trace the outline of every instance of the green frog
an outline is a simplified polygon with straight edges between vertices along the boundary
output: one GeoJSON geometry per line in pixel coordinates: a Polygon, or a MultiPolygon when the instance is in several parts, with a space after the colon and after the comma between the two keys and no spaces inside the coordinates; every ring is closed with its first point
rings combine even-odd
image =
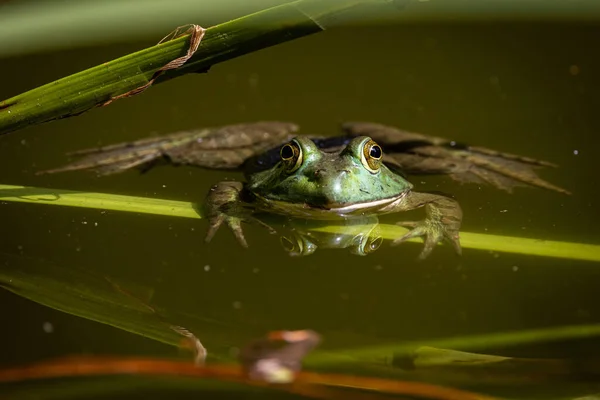
{"type": "Polygon", "coordinates": [[[241,245],[247,247],[241,222],[256,222],[274,231],[255,216],[260,213],[271,213],[297,218],[324,220],[337,220],[393,213],[424,208],[425,218],[420,221],[399,222],[410,230],[392,243],[397,244],[415,237],[422,237],[425,244],[418,258],[426,258],[438,243],[445,242],[451,245],[456,253],[461,254],[459,235],[463,212],[457,201],[446,195],[414,191],[405,174],[445,174],[460,182],[487,183],[508,191],[519,185],[530,185],[565,193],[569,192],[538,177],[533,169],[553,165],[543,161],[479,147],[463,145],[443,138],[406,131],[389,126],[365,122],[344,123],[341,136],[299,135],[297,124],[275,121],[266,121],[172,133],[168,135],[78,152],[83,158],[67,166],[46,172],[91,169],[103,175],[124,171],[136,167],[145,171],[160,163],[220,169],[241,169],[245,174],[245,182],[229,181],[219,182],[210,189],[204,205],[209,224],[206,241],[210,241],[223,222],[228,225],[241,245]]]}

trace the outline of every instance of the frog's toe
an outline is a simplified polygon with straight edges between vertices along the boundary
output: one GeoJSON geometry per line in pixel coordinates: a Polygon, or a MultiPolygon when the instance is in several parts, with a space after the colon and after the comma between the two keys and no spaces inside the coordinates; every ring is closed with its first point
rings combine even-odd
{"type": "Polygon", "coordinates": [[[444,232],[444,236],[445,240],[451,244],[454,250],[457,255],[462,255],[462,248],[460,242],[459,233],[457,232],[450,232],[446,230],[444,232]]]}
{"type": "Polygon", "coordinates": [[[401,221],[396,223],[397,225],[402,226],[408,228],[413,228],[417,227],[420,223],[420,221],[401,221]]]}
{"type": "Polygon", "coordinates": [[[248,245],[244,235],[243,232],[241,225],[241,219],[236,217],[230,217],[225,220],[234,234],[236,238],[242,247],[247,248],[248,248],[248,245]]]}
{"type": "Polygon", "coordinates": [[[218,214],[220,215],[215,216],[210,219],[209,226],[205,239],[205,242],[208,243],[211,241],[217,231],[224,221],[225,217],[223,214],[218,214]]]}
{"type": "Polygon", "coordinates": [[[426,227],[422,222],[418,221],[402,221],[397,223],[397,225],[402,226],[408,228],[412,228],[402,236],[392,241],[392,245],[397,245],[410,239],[427,235],[427,231],[426,227]]]}
{"type": "Polygon", "coordinates": [[[422,223],[409,221],[397,223],[399,225],[412,228],[411,230],[399,238],[395,239],[392,243],[392,245],[397,245],[413,238],[423,237],[424,243],[424,247],[418,258],[423,259],[427,258],[439,240],[438,235],[432,234],[431,229],[428,229],[429,227],[422,223]]]}
{"type": "Polygon", "coordinates": [[[459,232],[442,225],[439,228],[435,235],[436,239],[432,246],[440,242],[447,242],[452,246],[454,250],[457,255],[462,255],[462,249],[460,243],[459,236],[459,232]]]}
{"type": "Polygon", "coordinates": [[[462,253],[458,233],[447,229],[444,225],[425,221],[404,221],[397,224],[411,229],[411,230],[399,238],[395,239],[392,243],[392,245],[396,245],[416,237],[422,237],[424,242],[424,246],[418,258],[420,259],[424,259],[428,257],[439,242],[446,241],[452,245],[456,253],[460,255],[462,253]]]}
{"type": "Polygon", "coordinates": [[[241,218],[233,217],[220,213],[210,219],[210,223],[208,231],[205,240],[206,244],[210,242],[221,225],[225,222],[234,234],[240,245],[246,248],[248,247],[241,225],[241,218]]]}

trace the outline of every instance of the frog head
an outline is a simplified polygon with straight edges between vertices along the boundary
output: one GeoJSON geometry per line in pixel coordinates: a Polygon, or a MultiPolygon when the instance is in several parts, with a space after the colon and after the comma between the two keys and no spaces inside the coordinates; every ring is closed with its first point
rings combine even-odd
{"type": "Polygon", "coordinates": [[[323,152],[311,139],[304,137],[297,137],[280,147],[280,161],[271,169],[254,174],[249,177],[248,190],[254,194],[268,200],[286,203],[304,204],[309,207],[329,209],[339,208],[357,204],[364,204],[397,197],[411,189],[412,185],[400,175],[392,171],[384,165],[382,148],[369,137],[361,136],[353,139],[339,152],[323,152]]]}

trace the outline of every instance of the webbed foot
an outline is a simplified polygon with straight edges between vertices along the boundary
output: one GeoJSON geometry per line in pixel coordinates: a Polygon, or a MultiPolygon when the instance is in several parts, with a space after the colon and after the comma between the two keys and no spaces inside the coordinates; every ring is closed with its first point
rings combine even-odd
{"type": "Polygon", "coordinates": [[[66,166],[39,173],[52,173],[79,170],[94,170],[100,175],[109,175],[136,168],[146,171],[159,164],[186,165],[215,169],[238,169],[250,158],[287,141],[298,128],[296,124],[274,121],[260,121],[258,122],[229,125],[217,127],[176,132],[156,137],[152,137],[128,143],[123,143],[79,151],[71,154],[83,157],[66,166]]]}
{"type": "Polygon", "coordinates": [[[239,243],[246,248],[248,247],[241,225],[242,221],[249,222],[254,222],[264,227],[272,233],[276,233],[275,230],[263,222],[252,216],[252,212],[244,208],[244,203],[241,197],[243,186],[242,182],[227,181],[223,181],[218,183],[211,188],[206,200],[206,206],[207,216],[209,223],[209,228],[204,242],[210,242],[221,225],[225,222],[231,230],[239,243]]]}
{"type": "Polygon", "coordinates": [[[425,206],[426,214],[426,219],[419,221],[413,221],[399,222],[398,225],[404,226],[412,229],[400,238],[394,240],[392,244],[395,245],[416,237],[423,237],[424,243],[424,247],[418,258],[423,259],[429,256],[436,244],[443,242],[449,242],[459,256],[462,252],[460,244],[459,232],[462,219],[462,211],[458,203],[451,198],[439,195],[426,193],[410,192],[405,199],[402,205],[404,210],[409,210],[425,206]]]}

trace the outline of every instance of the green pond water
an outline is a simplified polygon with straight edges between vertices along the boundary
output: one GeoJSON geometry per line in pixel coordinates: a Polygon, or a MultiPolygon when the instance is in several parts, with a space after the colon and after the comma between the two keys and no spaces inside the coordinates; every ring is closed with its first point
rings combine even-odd
{"type": "MultiPolygon", "coordinates": [[[[209,362],[231,360],[236,348],[270,330],[314,328],[326,339],[306,368],[412,378],[392,366],[393,349],[414,341],[436,347],[441,339],[600,322],[600,267],[598,263],[465,249],[460,260],[446,246],[438,247],[427,261],[416,262],[421,245],[412,243],[390,248],[388,241],[367,257],[354,256],[349,251],[320,249],[309,257],[289,257],[277,239],[258,226],[245,226],[250,249],[241,249],[230,232],[222,228],[210,245],[203,244],[207,221],[98,210],[0,202],[0,284],[11,290],[0,290],[2,317],[0,364],[5,367],[67,354],[120,354],[189,359],[175,348],[179,337],[165,328],[164,319],[193,331],[209,350],[209,362]],[[158,309],[161,319],[110,285],[106,278],[158,309]],[[329,359],[370,348],[383,350],[339,364],[329,359]]],[[[38,176],[35,172],[65,164],[66,152],[185,129],[259,120],[284,120],[299,123],[304,132],[334,136],[340,123],[349,119],[372,121],[559,163],[560,168],[541,171],[542,177],[573,192],[568,196],[539,189],[518,188],[511,194],[476,184],[461,185],[442,177],[413,177],[416,190],[435,190],[454,194],[464,209],[463,231],[600,245],[598,163],[600,156],[600,60],[597,50],[600,26],[556,24],[434,24],[333,29],[214,66],[208,74],[189,75],[158,85],[142,95],[75,117],[33,127],[0,138],[0,183],[109,193],[199,202],[213,183],[226,178],[241,179],[241,174],[182,167],[159,167],[142,176],[136,171],[102,178],[83,172],[38,176]]],[[[5,98],[155,43],[151,37],[144,42],[2,59],[0,97],[5,98]]],[[[481,380],[447,372],[413,377],[513,398],[573,398],[600,391],[597,375],[572,370],[564,376],[521,384],[481,380]]],[[[564,358],[600,357],[598,340],[590,338],[509,346],[483,345],[469,351],[517,357],[564,358]]],[[[102,381],[84,380],[68,385],[5,386],[0,392],[59,397],[70,387],[73,395],[111,396],[102,381]]],[[[392,224],[405,216],[395,215],[382,220],[392,224]]],[[[151,388],[143,392],[146,399],[159,392],[151,388]]],[[[115,379],[112,388],[132,386],[115,379]]],[[[135,392],[124,391],[123,397],[136,397],[135,392]]],[[[152,382],[132,382],[144,388],[152,382]]],[[[184,386],[177,393],[191,395],[184,386]]],[[[163,391],[176,390],[165,383],[163,391]]]]}

